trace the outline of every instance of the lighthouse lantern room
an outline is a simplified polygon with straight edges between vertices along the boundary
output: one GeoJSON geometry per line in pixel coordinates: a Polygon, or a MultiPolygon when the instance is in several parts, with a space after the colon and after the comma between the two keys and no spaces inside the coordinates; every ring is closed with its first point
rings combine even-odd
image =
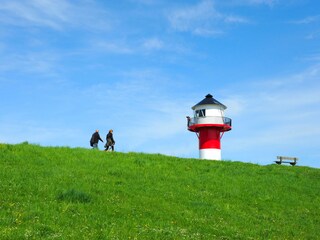
{"type": "Polygon", "coordinates": [[[199,159],[217,160],[221,160],[221,145],[220,141],[224,133],[231,130],[231,119],[224,116],[224,111],[227,107],[215,99],[213,97],[210,93],[204,99],[194,106],[192,108],[194,112],[193,118],[187,117],[188,123],[188,130],[197,134],[199,141],[199,159]]]}

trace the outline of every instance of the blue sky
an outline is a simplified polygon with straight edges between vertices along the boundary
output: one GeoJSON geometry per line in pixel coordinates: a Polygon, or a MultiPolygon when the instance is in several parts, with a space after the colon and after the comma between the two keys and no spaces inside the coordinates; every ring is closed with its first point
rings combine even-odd
{"type": "Polygon", "coordinates": [[[231,0],[227,1],[209,0],[121,0],[117,1],[87,0],[72,1],[62,0],[0,0],[0,15],[0,142],[16,144],[25,141],[46,146],[89,147],[89,139],[96,128],[104,139],[109,129],[113,129],[117,151],[156,153],[182,157],[198,157],[198,141],[195,134],[187,131],[185,116],[192,115],[191,107],[200,101],[209,93],[228,107],[224,115],[233,119],[233,130],[225,134],[222,140],[222,159],[263,164],[272,164],[278,154],[299,157],[300,165],[320,168],[320,128],[318,124],[320,117],[320,2],[316,0],[231,0]]]}

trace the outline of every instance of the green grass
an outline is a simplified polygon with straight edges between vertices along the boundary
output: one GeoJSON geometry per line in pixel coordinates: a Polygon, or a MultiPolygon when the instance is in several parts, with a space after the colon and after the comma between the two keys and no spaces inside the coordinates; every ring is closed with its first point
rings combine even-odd
{"type": "Polygon", "coordinates": [[[106,152],[80,148],[56,147],[44,147],[24,143],[15,145],[0,144],[0,239],[162,239],[319,239],[320,219],[320,170],[306,167],[277,165],[261,166],[253,164],[227,161],[203,161],[170,157],[157,154],[106,152]]]}

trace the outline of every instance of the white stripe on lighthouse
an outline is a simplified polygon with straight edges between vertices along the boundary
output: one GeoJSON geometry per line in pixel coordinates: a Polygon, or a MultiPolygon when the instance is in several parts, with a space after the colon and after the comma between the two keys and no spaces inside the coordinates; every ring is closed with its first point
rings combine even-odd
{"type": "Polygon", "coordinates": [[[200,159],[215,160],[221,160],[221,150],[219,149],[212,148],[208,149],[199,149],[199,157],[200,159]]]}

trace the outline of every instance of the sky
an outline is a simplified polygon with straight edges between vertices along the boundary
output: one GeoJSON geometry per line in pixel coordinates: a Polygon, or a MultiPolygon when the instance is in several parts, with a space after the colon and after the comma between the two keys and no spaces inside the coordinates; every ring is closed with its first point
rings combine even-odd
{"type": "MultiPolygon", "coordinates": [[[[222,160],[237,161],[265,165],[273,164],[277,155],[299,157],[298,165],[320,168],[320,128],[318,124],[320,113],[320,1],[314,0],[123,0],[114,1],[94,0],[27,0],[0,0],[0,142],[14,145],[25,141],[43,146],[61,146],[90,148],[89,141],[93,132],[98,129],[103,140],[110,129],[114,129],[115,151],[126,152],[156,153],[186,158],[198,158],[198,140],[195,134],[186,129],[186,116],[193,116],[191,107],[198,103],[209,93],[226,106],[225,116],[232,119],[232,130],[225,133],[222,139],[222,160]]],[[[98,146],[103,151],[103,143],[98,146]]]]}

